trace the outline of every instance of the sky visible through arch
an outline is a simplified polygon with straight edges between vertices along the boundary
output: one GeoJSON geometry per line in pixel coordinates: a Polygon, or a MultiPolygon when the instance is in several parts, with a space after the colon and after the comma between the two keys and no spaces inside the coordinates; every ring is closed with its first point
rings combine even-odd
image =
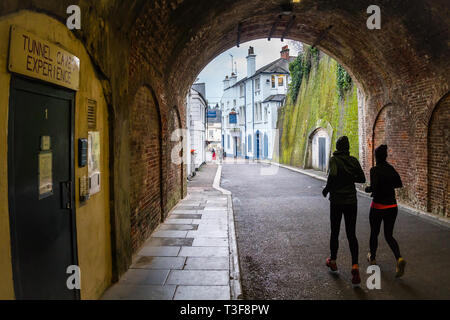
{"type": "Polygon", "coordinates": [[[230,75],[232,70],[232,63],[230,54],[233,55],[233,61],[236,63],[233,69],[237,68],[237,79],[239,80],[246,76],[247,70],[246,58],[249,46],[253,46],[256,57],[256,69],[257,69],[279,58],[282,46],[289,45],[290,53],[291,56],[297,56],[300,47],[299,42],[288,40],[281,42],[279,38],[274,38],[269,41],[266,39],[260,39],[242,43],[239,48],[235,46],[219,55],[208,64],[199,74],[196,82],[202,82],[206,83],[206,98],[210,105],[214,105],[220,101],[223,91],[223,81],[226,75],[230,75]]]}

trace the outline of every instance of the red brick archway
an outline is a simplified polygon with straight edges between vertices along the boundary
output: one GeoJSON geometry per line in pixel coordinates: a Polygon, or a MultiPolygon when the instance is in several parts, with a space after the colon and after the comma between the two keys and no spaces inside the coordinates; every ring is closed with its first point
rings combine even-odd
{"type": "Polygon", "coordinates": [[[410,161],[411,153],[411,148],[410,122],[405,109],[396,105],[390,104],[383,107],[380,111],[374,125],[373,130],[372,159],[372,165],[375,166],[374,150],[380,145],[385,143],[388,147],[388,162],[393,165],[398,172],[402,180],[404,188],[396,190],[400,201],[405,202],[410,202],[415,201],[414,196],[414,191],[412,181],[412,177],[414,174],[410,161]]]}
{"type": "Polygon", "coordinates": [[[135,96],[134,102],[130,109],[130,189],[131,197],[130,201],[131,221],[131,237],[133,250],[136,250],[147,239],[163,218],[161,202],[161,149],[160,145],[161,139],[161,128],[159,114],[157,104],[150,89],[144,86],[139,88],[135,96]]]}
{"type": "Polygon", "coordinates": [[[450,157],[450,94],[447,94],[438,104],[433,111],[428,128],[428,211],[433,213],[450,217],[450,185],[449,187],[450,157]]]}

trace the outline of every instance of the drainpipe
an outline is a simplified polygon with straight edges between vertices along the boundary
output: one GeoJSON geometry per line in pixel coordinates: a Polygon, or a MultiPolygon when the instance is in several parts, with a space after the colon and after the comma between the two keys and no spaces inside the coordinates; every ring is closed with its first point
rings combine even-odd
{"type": "Polygon", "coordinates": [[[247,131],[247,127],[246,110],[246,81],[244,81],[244,131],[245,151],[244,149],[245,159],[249,158],[248,157],[247,152],[248,148],[247,131]]]}
{"type": "Polygon", "coordinates": [[[252,147],[253,155],[253,161],[255,158],[255,151],[256,143],[253,142],[257,141],[255,139],[255,133],[254,128],[255,124],[254,119],[254,99],[254,81],[252,78],[251,82],[252,80],[252,129],[253,133],[252,135],[252,139],[253,149],[252,147]]]}

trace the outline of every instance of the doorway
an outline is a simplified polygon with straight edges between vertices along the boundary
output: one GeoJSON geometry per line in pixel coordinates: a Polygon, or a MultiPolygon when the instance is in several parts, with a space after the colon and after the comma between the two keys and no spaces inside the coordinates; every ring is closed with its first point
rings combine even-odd
{"type": "Polygon", "coordinates": [[[69,290],[66,284],[69,275],[65,272],[69,266],[78,264],[76,239],[74,181],[74,107],[75,95],[73,91],[14,76],[11,79],[8,147],[9,203],[13,274],[16,299],[79,299],[80,295],[79,290],[69,290]]]}
{"type": "Polygon", "coordinates": [[[321,171],[325,171],[326,167],[326,138],[322,137],[319,137],[318,142],[319,140],[319,167],[321,171]]]}

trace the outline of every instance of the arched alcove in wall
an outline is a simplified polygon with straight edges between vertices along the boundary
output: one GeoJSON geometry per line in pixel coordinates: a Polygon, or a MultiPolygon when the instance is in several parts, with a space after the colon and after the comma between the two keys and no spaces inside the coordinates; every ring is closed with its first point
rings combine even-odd
{"type": "Polygon", "coordinates": [[[162,219],[161,192],[161,127],[158,106],[150,89],[145,86],[141,86],[136,92],[130,112],[130,191],[131,235],[133,252],[146,240],[162,219]]]}
{"type": "Polygon", "coordinates": [[[448,92],[435,107],[431,116],[428,127],[428,179],[428,211],[433,213],[450,217],[450,190],[449,186],[450,156],[450,124],[448,120],[450,117],[450,95],[448,92]]]}
{"type": "Polygon", "coordinates": [[[317,127],[310,132],[308,136],[307,149],[305,155],[305,168],[310,168],[321,171],[327,171],[331,148],[331,144],[332,132],[331,126],[328,124],[327,128],[321,127],[317,127]]]}
{"type": "Polygon", "coordinates": [[[399,199],[405,202],[409,202],[414,201],[413,180],[413,172],[410,164],[411,150],[410,145],[411,139],[409,122],[409,118],[405,108],[392,104],[388,104],[380,110],[374,123],[373,130],[372,157],[372,165],[375,166],[374,150],[380,145],[385,143],[388,147],[388,157],[387,161],[398,171],[403,183],[403,188],[397,190],[397,194],[399,199]]]}
{"type": "MultiPolygon", "coordinates": [[[[168,160],[169,164],[167,179],[167,207],[172,208],[179,200],[183,198],[184,179],[183,176],[183,154],[186,150],[183,150],[183,137],[179,113],[177,108],[175,105],[170,111],[168,118],[167,128],[169,137],[169,144],[170,144],[168,160]]],[[[164,215],[168,214],[168,210],[165,211],[164,215]]]]}

